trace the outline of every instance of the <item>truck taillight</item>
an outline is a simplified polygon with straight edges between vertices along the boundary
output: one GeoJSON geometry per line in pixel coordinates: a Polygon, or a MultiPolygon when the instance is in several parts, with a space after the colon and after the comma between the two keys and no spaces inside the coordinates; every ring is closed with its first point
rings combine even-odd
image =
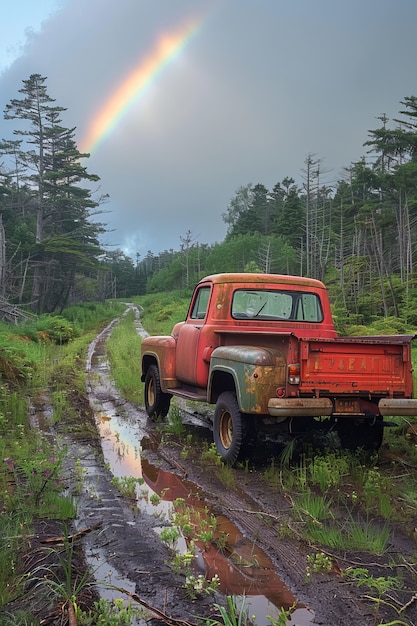
{"type": "Polygon", "coordinates": [[[299,363],[295,363],[297,364],[290,364],[288,367],[288,382],[291,384],[299,384],[300,382],[300,367],[299,363]]]}

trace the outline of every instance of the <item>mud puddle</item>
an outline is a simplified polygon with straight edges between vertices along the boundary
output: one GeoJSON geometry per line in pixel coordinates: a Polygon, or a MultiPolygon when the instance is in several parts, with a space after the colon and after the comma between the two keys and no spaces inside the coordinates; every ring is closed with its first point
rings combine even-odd
{"type": "MultiPolygon", "coordinates": [[[[268,617],[278,615],[282,606],[285,610],[298,603],[293,594],[278,576],[274,565],[265,552],[253,542],[249,542],[230,519],[211,510],[198,486],[173,472],[167,471],[150,462],[142,450],[156,447],[155,441],[147,438],[147,416],[121,400],[113,386],[109,376],[109,368],[106,358],[105,342],[113,327],[113,322],[90,346],[87,368],[89,373],[89,393],[101,439],[104,461],[113,476],[120,479],[136,479],[135,501],[131,503],[136,515],[146,514],[156,519],[154,532],[160,533],[179,513],[178,509],[185,506],[195,524],[201,528],[207,528],[207,520],[216,518],[214,536],[204,540],[204,533],[191,541],[190,536],[180,535],[174,548],[181,554],[193,552],[192,568],[195,576],[201,575],[210,580],[217,574],[220,582],[220,591],[224,594],[245,598],[250,616],[255,615],[257,626],[270,624],[268,617]]],[[[106,580],[115,576],[118,585],[132,590],[132,583],[120,574],[100,551],[92,556],[98,579],[106,580]]],[[[300,605],[292,615],[291,624],[305,626],[312,623],[314,616],[310,610],[300,605]]],[[[110,599],[116,597],[107,591],[105,595],[110,599]]]]}
{"type": "MultiPolygon", "coordinates": [[[[279,578],[269,557],[256,545],[246,540],[237,527],[225,516],[214,514],[204,499],[204,495],[197,485],[170,472],[159,468],[142,455],[142,449],[153,445],[146,437],[139,439],[141,430],[128,419],[116,413],[111,415],[107,412],[97,414],[97,424],[102,440],[104,459],[114,476],[142,479],[137,485],[135,506],[163,522],[171,520],[185,507],[191,520],[195,519],[200,526],[207,528],[206,521],[215,515],[216,523],[213,541],[193,540],[183,536],[176,542],[176,550],[183,553],[193,551],[193,573],[197,576],[201,574],[210,581],[216,574],[220,581],[220,591],[226,595],[245,597],[249,610],[249,615],[256,615],[256,622],[259,626],[269,624],[268,615],[276,615],[282,607],[288,609],[296,602],[296,598],[279,578]],[[220,550],[214,546],[216,542],[224,546],[220,550]]],[[[305,608],[297,608],[292,617],[292,622],[302,626],[312,623],[313,614],[305,608]]],[[[156,526],[157,532],[164,528],[156,526]]]]}

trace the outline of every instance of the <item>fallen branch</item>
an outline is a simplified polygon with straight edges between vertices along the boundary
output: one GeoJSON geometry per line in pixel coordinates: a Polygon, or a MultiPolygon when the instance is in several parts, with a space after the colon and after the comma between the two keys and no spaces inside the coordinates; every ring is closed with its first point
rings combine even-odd
{"type": "Polygon", "coordinates": [[[417,601],[417,593],[415,593],[408,602],[399,609],[399,613],[401,613],[405,611],[408,608],[415,602],[417,601]]]}
{"type": "Polygon", "coordinates": [[[122,588],[116,587],[111,587],[114,589],[126,595],[152,613],[156,618],[161,620],[170,626],[198,626],[194,623],[186,620],[178,619],[169,616],[159,609],[152,606],[144,600],[140,598],[137,594],[128,591],[122,588]]]}
{"type": "Polygon", "coordinates": [[[79,531],[71,535],[58,537],[54,537],[40,540],[40,543],[45,544],[54,544],[63,543],[67,541],[71,542],[90,532],[94,530],[102,525],[102,521],[100,521],[85,529],[79,531]]]}

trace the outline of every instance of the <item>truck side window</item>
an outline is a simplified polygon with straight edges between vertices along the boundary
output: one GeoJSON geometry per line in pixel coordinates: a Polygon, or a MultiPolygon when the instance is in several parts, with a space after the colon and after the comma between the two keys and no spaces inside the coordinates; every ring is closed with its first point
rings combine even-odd
{"type": "Polygon", "coordinates": [[[210,287],[209,286],[205,287],[201,287],[198,291],[196,295],[194,303],[190,317],[193,319],[203,319],[205,318],[208,307],[210,292],[210,287]]]}

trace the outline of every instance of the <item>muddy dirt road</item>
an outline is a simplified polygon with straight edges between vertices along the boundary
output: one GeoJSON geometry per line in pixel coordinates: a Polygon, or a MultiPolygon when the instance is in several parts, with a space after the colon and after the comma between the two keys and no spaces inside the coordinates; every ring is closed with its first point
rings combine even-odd
{"type": "MultiPolygon", "coordinates": [[[[262,477],[262,466],[233,470],[234,484],[226,488],[209,464],[202,464],[197,450],[185,456],[174,436],[162,442],[159,426],[151,422],[143,410],[124,401],[113,386],[106,357],[106,340],[113,329],[112,324],[91,344],[88,356],[88,394],[93,413],[92,423],[99,433],[100,441],[92,434],[75,441],[63,423],[61,434],[68,448],[67,472],[77,486],[78,511],[77,530],[97,527],[86,535],[84,541],[86,555],[97,579],[135,593],[147,603],[170,616],[195,622],[200,617],[214,616],[214,602],[224,604],[224,594],[245,596],[258,625],[271,624],[268,615],[277,615],[281,607],[297,606],[288,624],[302,626],[313,624],[347,626],[386,623],[396,614],[382,606],[376,618],[375,602],[368,599],[365,591],[350,583],[340,574],[341,570],[352,565],[365,567],[381,576],[392,575],[389,553],[377,558],[369,554],[333,554],[333,569],[330,573],[316,572],[306,583],[307,555],[319,551],[301,540],[290,515],[293,504],[290,493],[284,496],[271,491],[262,477]],[[220,590],[214,595],[186,593],[184,569],[175,574],[171,565],[172,554],[160,538],[164,528],[169,528],[178,497],[202,517],[217,518],[216,542],[211,540],[190,542],[187,537],[178,539],[176,549],[183,552],[193,551],[193,573],[211,579],[216,573],[220,579],[220,590]],[[138,479],[134,499],[123,498],[115,485],[114,476],[123,482],[125,476],[138,479]]],[[[191,415],[185,417],[191,432],[212,441],[208,421],[191,415]]],[[[417,603],[413,602],[397,623],[417,624],[417,603]]],[[[106,597],[120,597],[120,593],[101,585],[101,594],[106,597]]],[[[409,591],[397,601],[404,604],[411,597],[409,591]]],[[[400,546],[412,555],[413,545],[400,546]]],[[[389,551],[394,552],[400,548],[393,543],[389,551]]],[[[85,433],[94,433],[90,425],[85,433]]],[[[402,535],[396,540],[406,542],[402,535]]]]}

